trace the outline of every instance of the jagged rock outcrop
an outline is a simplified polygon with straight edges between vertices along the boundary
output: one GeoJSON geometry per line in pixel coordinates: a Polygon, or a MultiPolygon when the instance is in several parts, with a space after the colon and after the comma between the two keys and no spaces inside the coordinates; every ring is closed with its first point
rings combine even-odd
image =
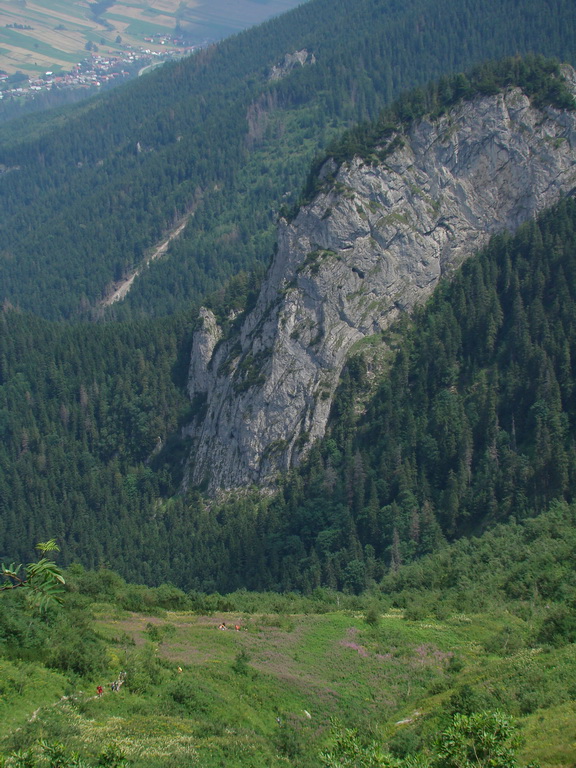
{"type": "MultiPolygon", "coordinates": [[[[289,223],[281,221],[278,236],[278,249],[253,310],[245,318],[239,331],[223,342],[213,313],[203,310],[203,328],[195,336],[189,385],[190,397],[202,406],[187,433],[194,439],[187,481],[213,491],[269,481],[275,474],[294,465],[310,444],[324,433],[334,390],[351,347],[363,337],[383,331],[396,317],[430,295],[441,277],[486,243],[492,233],[513,229],[576,187],[576,114],[548,108],[540,112],[518,88],[510,91],[464,103],[435,122],[424,120],[411,127],[400,146],[379,165],[369,165],[355,159],[337,169],[330,160],[322,170],[327,187],[289,223]]],[[[571,86],[576,86],[574,71],[569,71],[571,86]]]]}
{"type": "Polygon", "coordinates": [[[314,54],[309,52],[305,49],[285,54],[284,60],[280,63],[272,67],[269,77],[269,81],[275,81],[287,76],[298,65],[302,67],[309,64],[314,64],[316,61],[314,54]]]}

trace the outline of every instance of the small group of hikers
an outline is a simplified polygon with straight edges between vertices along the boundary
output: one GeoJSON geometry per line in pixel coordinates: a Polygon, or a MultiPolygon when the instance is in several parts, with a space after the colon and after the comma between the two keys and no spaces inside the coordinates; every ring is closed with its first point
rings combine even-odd
{"type": "MultiPolygon", "coordinates": [[[[221,630],[226,630],[230,629],[226,626],[225,622],[223,622],[219,625],[218,629],[221,630]]],[[[241,626],[238,624],[237,623],[234,627],[235,631],[239,631],[241,630],[241,626]]]]}
{"type": "MultiPolygon", "coordinates": [[[[111,683],[110,686],[112,692],[118,692],[125,681],[127,673],[123,672],[119,674],[119,678],[111,683]]],[[[98,684],[97,688],[97,692],[98,698],[102,696],[104,691],[102,686],[98,684]]]]}

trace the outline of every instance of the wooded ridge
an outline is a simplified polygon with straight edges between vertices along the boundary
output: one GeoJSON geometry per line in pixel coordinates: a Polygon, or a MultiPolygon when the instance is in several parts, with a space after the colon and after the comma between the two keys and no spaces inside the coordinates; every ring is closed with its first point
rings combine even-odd
{"type": "Polygon", "coordinates": [[[46,118],[10,123],[0,128],[1,255],[0,274],[1,297],[19,308],[54,319],[92,317],[111,285],[133,271],[180,218],[195,209],[187,229],[162,259],[137,280],[124,304],[113,307],[113,316],[163,315],[183,308],[207,295],[235,273],[268,263],[273,252],[277,211],[298,201],[313,155],[352,124],[374,118],[400,91],[505,55],[535,52],[574,63],[576,13],[572,0],[491,2],[482,6],[450,0],[411,0],[400,5],[390,0],[314,0],[285,15],[179,63],[169,65],[113,93],[46,118]],[[314,55],[314,63],[294,68],[286,78],[269,80],[271,70],[289,54],[303,49],[314,55]]]}

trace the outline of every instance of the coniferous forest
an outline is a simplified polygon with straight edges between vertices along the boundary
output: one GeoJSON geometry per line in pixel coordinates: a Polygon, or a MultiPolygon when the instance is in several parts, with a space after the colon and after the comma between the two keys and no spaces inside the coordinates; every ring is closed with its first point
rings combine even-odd
{"type": "Polygon", "coordinates": [[[191,346],[200,304],[212,308],[225,330],[250,309],[274,250],[278,216],[291,217],[320,187],[318,172],[323,159],[385,161],[376,149],[396,125],[443,113],[459,101],[518,85],[540,106],[571,110],[576,105],[559,78],[560,62],[576,63],[576,6],[568,0],[502,0],[480,4],[450,0],[312,0],[283,16],[89,101],[0,125],[0,560],[6,564],[0,593],[0,766],[251,766],[430,768],[572,765],[574,716],[576,417],[576,198],[571,194],[514,233],[501,233],[440,286],[427,303],[354,351],[341,376],[326,432],[299,467],[278,478],[272,493],[254,487],[212,498],[182,484],[190,447],[184,431],[197,406],[186,395],[191,346]],[[269,75],[288,53],[306,49],[312,57],[277,80],[269,75]],[[105,299],[138,268],[140,272],[125,299],[110,305],[105,299]],[[102,696],[80,692],[103,681],[123,684],[102,696]],[[185,224],[161,257],[146,263],[156,247],[185,224]],[[238,632],[207,633],[228,623],[238,632]]]}
{"type": "Polygon", "coordinates": [[[306,464],[283,479],[277,497],[246,493],[222,503],[203,499],[199,492],[178,493],[187,447],[178,430],[190,413],[184,390],[191,319],[155,321],[153,338],[149,322],[116,327],[107,324],[55,325],[7,309],[2,316],[2,538],[7,554],[24,559],[30,555],[30,542],[53,535],[61,542],[64,563],[79,559],[88,567],[111,564],[126,577],[152,584],[169,581],[185,589],[229,591],[240,587],[308,591],[322,585],[359,591],[393,567],[434,550],[436,546],[512,518],[522,519],[540,513],[554,500],[572,501],[576,471],[573,386],[576,225],[576,203],[570,197],[513,236],[501,235],[438,290],[428,304],[381,339],[389,351],[382,382],[374,394],[363,355],[349,359],[333,408],[328,436],[314,447],[306,464]]]}
{"type": "Polygon", "coordinates": [[[2,301],[51,319],[93,317],[104,312],[99,302],[180,222],[190,215],[186,231],[174,242],[167,256],[149,266],[122,304],[109,313],[118,317],[168,314],[188,307],[238,272],[267,264],[273,251],[276,213],[298,201],[312,158],[347,126],[375,118],[400,92],[505,56],[534,53],[574,62],[576,14],[572,0],[490,2],[488,6],[444,0],[412,0],[402,4],[389,0],[313,0],[285,15],[180,62],[164,67],[100,98],[45,117],[35,116],[0,127],[0,164],[2,184],[0,284],[2,301]],[[270,81],[271,69],[297,50],[308,50],[315,62],[292,70],[286,77],[270,81]]]}

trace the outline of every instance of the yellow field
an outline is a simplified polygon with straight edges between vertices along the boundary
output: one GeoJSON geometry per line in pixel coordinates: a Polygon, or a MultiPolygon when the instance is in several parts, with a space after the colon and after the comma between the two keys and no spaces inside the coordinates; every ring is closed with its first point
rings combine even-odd
{"type": "Polygon", "coordinates": [[[238,0],[231,11],[229,0],[133,0],[121,0],[111,3],[97,19],[91,9],[96,3],[82,0],[0,0],[0,70],[10,74],[20,71],[33,75],[48,69],[57,72],[70,70],[72,66],[86,56],[86,44],[97,45],[103,54],[142,48],[160,51],[171,45],[169,39],[164,46],[159,40],[149,41],[155,34],[172,35],[178,27],[186,31],[188,44],[197,45],[222,38],[265,20],[298,5],[301,0],[270,0],[264,3],[253,0],[238,0]]]}

